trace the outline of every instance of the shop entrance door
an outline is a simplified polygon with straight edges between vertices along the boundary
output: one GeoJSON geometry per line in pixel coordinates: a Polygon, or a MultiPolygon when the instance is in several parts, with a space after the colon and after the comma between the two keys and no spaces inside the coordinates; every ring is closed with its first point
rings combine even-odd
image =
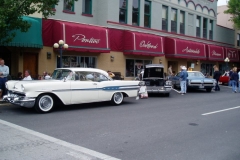
{"type": "Polygon", "coordinates": [[[31,74],[31,76],[33,79],[37,79],[38,77],[38,54],[28,53],[24,53],[23,56],[23,75],[25,71],[26,70],[30,70],[31,74]]]}

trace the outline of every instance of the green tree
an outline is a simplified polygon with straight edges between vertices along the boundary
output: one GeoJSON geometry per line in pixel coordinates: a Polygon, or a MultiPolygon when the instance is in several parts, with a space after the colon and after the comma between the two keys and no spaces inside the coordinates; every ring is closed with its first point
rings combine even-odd
{"type": "MultiPolygon", "coordinates": [[[[0,0],[0,44],[8,43],[12,41],[16,34],[14,31],[19,30],[22,32],[27,32],[28,30],[31,26],[28,22],[23,20],[21,16],[26,16],[35,13],[42,13],[42,14],[44,18],[48,18],[50,16],[56,14],[53,10],[53,6],[57,5],[59,2],[59,0],[0,0]]],[[[66,2],[71,4],[75,1],[78,1],[76,0],[65,0],[68,1],[66,2]]]]}
{"type": "Polygon", "coordinates": [[[233,21],[234,24],[237,29],[240,29],[240,0],[229,0],[228,3],[228,10],[224,11],[224,13],[229,14],[233,15],[232,16],[230,20],[233,21]]]}

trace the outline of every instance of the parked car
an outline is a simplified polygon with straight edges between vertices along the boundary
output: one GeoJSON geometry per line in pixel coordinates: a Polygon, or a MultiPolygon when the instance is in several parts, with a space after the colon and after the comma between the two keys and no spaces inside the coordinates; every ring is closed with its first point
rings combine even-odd
{"type": "Polygon", "coordinates": [[[138,92],[140,87],[141,81],[115,81],[109,77],[107,72],[99,69],[85,68],[61,68],[54,71],[50,80],[44,80],[22,81],[15,81],[11,80],[6,83],[6,88],[8,89],[8,93],[3,99],[11,103],[24,107],[31,108],[35,108],[39,112],[45,113],[50,111],[59,103],[66,105],[85,103],[92,102],[106,101],[110,101],[117,106],[123,102],[124,97],[138,97],[138,92]]]}
{"type": "MultiPolygon", "coordinates": [[[[197,71],[186,71],[188,72],[187,85],[187,89],[206,89],[207,92],[211,92],[212,88],[215,87],[216,83],[216,80],[211,78],[206,78],[201,72],[197,71]]],[[[180,88],[180,71],[177,75],[170,77],[170,79],[172,82],[173,88],[180,88]]]]}
{"type": "Polygon", "coordinates": [[[228,84],[230,80],[229,74],[230,73],[226,72],[219,78],[219,83],[224,84],[228,84]]]}
{"type": "Polygon", "coordinates": [[[164,66],[161,64],[148,64],[150,65],[146,65],[143,74],[143,78],[142,78],[145,83],[145,84],[147,88],[147,92],[150,93],[157,93],[164,94],[167,96],[169,96],[172,88],[172,82],[166,79],[168,78],[164,77],[164,66]]]}

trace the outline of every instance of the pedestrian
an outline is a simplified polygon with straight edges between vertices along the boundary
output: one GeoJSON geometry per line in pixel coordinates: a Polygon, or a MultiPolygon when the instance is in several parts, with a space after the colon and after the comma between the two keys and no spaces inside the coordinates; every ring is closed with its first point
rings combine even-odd
{"type": "Polygon", "coordinates": [[[181,92],[179,92],[183,95],[186,94],[187,88],[186,83],[188,75],[187,70],[186,72],[187,68],[184,66],[182,66],[181,69],[180,78],[180,82],[181,92]]]}
{"type": "Polygon", "coordinates": [[[218,67],[214,67],[214,74],[213,78],[216,80],[215,91],[220,91],[220,88],[218,82],[219,84],[219,79],[221,75],[220,71],[219,71],[218,67]]]}
{"type": "Polygon", "coordinates": [[[43,73],[43,78],[41,79],[50,79],[50,78],[49,74],[45,71],[43,73]]]}
{"type": "Polygon", "coordinates": [[[2,99],[2,97],[5,93],[6,91],[5,84],[7,80],[7,76],[9,75],[9,67],[5,65],[4,59],[1,59],[0,57],[0,99],[2,99]]]}
{"type": "Polygon", "coordinates": [[[167,71],[168,75],[168,80],[173,74],[172,69],[172,65],[170,65],[168,69],[168,73],[167,71]]]}
{"type": "Polygon", "coordinates": [[[17,76],[17,80],[22,80],[23,78],[23,73],[22,72],[18,72],[17,76]]]}
{"type": "Polygon", "coordinates": [[[229,86],[232,86],[232,81],[231,76],[233,72],[233,69],[232,69],[228,72],[229,78],[229,86]]]}
{"type": "Polygon", "coordinates": [[[239,94],[240,92],[240,70],[238,73],[239,79],[238,84],[239,94]]]}
{"type": "Polygon", "coordinates": [[[30,72],[31,71],[27,70],[25,72],[25,78],[24,76],[23,80],[32,80],[32,76],[31,78],[30,72]]]}
{"type": "Polygon", "coordinates": [[[231,81],[232,89],[233,93],[237,93],[237,84],[239,80],[239,77],[237,72],[237,68],[235,66],[232,70],[231,79],[232,83],[231,81]]]}

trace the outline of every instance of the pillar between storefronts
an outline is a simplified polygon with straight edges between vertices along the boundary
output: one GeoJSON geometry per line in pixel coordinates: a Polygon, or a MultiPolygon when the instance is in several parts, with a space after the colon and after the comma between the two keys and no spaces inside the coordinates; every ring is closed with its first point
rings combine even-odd
{"type": "Polygon", "coordinates": [[[192,34],[196,37],[197,36],[196,31],[196,23],[197,15],[195,14],[193,14],[193,18],[194,16],[193,21],[193,33],[195,34],[192,34]]]}
{"type": "Polygon", "coordinates": [[[168,6],[168,13],[167,18],[168,16],[167,21],[168,19],[167,30],[169,32],[171,32],[171,10],[172,8],[168,6]]]}
{"type": "Polygon", "coordinates": [[[201,15],[200,20],[200,38],[203,38],[203,17],[201,15]]]}
{"type": "Polygon", "coordinates": [[[209,28],[210,22],[210,20],[211,19],[207,18],[207,39],[209,39],[209,32],[210,26],[209,28]]]}
{"type": "Polygon", "coordinates": [[[132,11],[133,1],[132,0],[128,0],[127,9],[127,24],[132,25],[132,13],[133,9],[132,11]]]}
{"type": "Polygon", "coordinates": [[[180,31],[180,11],[181,10],[177,9],[177,32],[179,35],[180,31]]]}
{"type": "Polygon", "coordinates": [[[184,20],[184,31],[185,35],[187,35],[188,27],[188,12],[185,11],[184,20]]]}
{"type": "Polygon", "coordinates": [[[140,5],[139,16],[139,25],[140,27],[144,27],[144,13],[145,1],[143,0],[139,0],[140,4],[138,5],[140,5]]]}

